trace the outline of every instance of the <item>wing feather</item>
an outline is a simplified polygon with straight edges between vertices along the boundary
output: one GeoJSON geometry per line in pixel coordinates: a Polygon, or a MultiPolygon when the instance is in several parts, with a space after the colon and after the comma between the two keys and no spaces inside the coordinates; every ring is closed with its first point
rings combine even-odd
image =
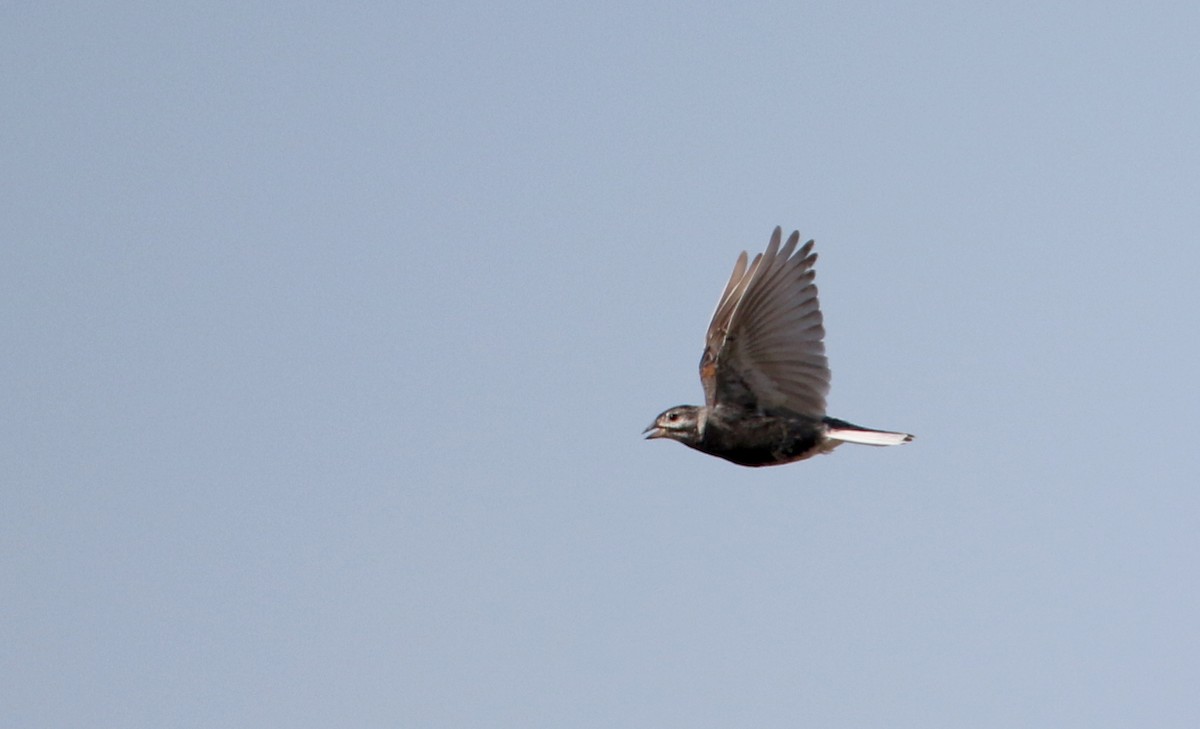
{"type": "Polygon", "coordinates": [[[781,247],[782,230],[776,228],[765,251],[747,265],[747,255],[742,252],[715,310],[706,338],[706,347],[701,362],[701,378],[709,407],[724,403],[752,409],[785,409],[798,413],[819,416],[825,413],[825,399],[829,389],[830,375],[823,342],[824,330],[813,266],[817,258],[811,240],[797,249],[800,234],[794,231],[781,247]]]}

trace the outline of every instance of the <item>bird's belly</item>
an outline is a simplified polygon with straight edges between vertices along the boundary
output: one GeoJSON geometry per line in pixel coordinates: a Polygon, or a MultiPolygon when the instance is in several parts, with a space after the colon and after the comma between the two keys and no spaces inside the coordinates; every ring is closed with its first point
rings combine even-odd
{"type": "Polygon", "coordinates": [[[804,420],[763,416],[758,418],[746,418],[727,423],[717,423],[709,422],[703,438],[697,447],[702,451],[740,465],[754,467],[786,464],[805,459],[828,450],[822,427],[817,423],[804,420]]]}

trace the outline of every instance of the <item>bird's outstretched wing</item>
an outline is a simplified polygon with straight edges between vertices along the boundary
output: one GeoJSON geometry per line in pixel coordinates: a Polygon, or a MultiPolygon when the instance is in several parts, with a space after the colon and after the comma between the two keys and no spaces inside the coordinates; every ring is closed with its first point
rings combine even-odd
{"type": "Polygon", "coordinates": [[[747,253],[741,253],[711,321],[699,370],[708,406],[730,405],[753,409],[785,408],[799,414],[822,416],[825,412],[830,375],[823,342],[824,331],[812,266],[817,259],[811,240],[797,250],[799,232],[793,232],[781,248],[781,229],[776,227],[766,250],[747,265],[747,253]]]}

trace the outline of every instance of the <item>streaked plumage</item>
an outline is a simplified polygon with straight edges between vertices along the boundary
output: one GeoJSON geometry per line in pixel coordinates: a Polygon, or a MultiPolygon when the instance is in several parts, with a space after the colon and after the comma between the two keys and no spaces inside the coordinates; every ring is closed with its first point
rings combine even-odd
{"type": "Polygon", "coordinates": [[[705,396],[705,406],[680,406],[664,411],[646,431],[648,438],[671,438],[706,453],[746,466],[780,465],[828,452],[844,441],[870,445],[895,445],[913,440],[910,434],[863,428],[825,415],[830,374],[823,344],[824,328],[812,269],[817,257],[811,240],[797,249],[800,234],[794,231],[781,247],[781,229],[776,227],[766,251],[749,262],[746,252],[740,254],[712,318],[699,368],[705,396]]]}

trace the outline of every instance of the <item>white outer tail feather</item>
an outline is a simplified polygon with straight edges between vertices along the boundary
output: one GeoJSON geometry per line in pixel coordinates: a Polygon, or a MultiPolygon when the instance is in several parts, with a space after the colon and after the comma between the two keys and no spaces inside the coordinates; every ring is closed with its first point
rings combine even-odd
{"type": "Polygon", "coordinates": [[[906,433],[847,428],[829,427],[826,434],[828,438],[839,441],[874,446],[889,446],[903,444],[913,440],[913,436],[906,433]]]}

